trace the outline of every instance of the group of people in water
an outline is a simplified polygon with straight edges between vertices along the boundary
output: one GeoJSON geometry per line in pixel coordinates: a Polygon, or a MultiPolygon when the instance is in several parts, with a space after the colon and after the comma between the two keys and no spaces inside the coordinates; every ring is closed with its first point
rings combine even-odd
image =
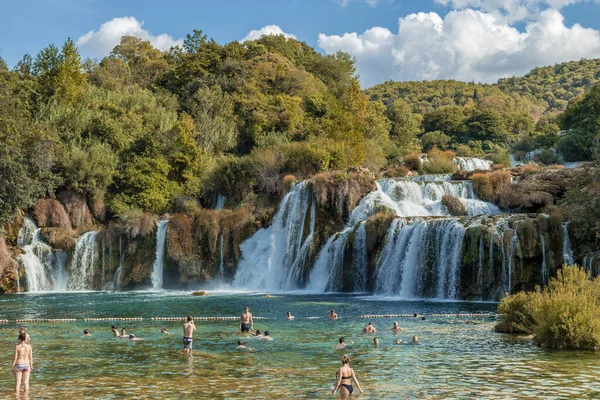
{"type": "MultiPolygon", "coordinates": [[[[19,392],[22,384],[26,394],[29,390],[29,379],[33,366],[32,348],[30,344],[30,337],[22,326],[19,330],[18,342],[15,349],[12,367],[15,380],[15,392],[19,392]]],[[[347,396],[353,393],[353,387],[352,382],[354,382],[361,393],[363,392],[355,373],[350,366],[350,358],[345,354],[342,358],[342,365],[336,373],[336,382],[332,390],[332,394],[339,390],[342,396],[347,396]]],[[[247,305],[239,319],[239,327],[241,332],[269,341],[273,340],[268,331],[262,332],[258,329],[254,330],[254,322],[252,314],[247,305]]],[[[192,353],[193,337],[196,327],[192,316],[188,316],[183,326],[183,353],[192,353]]],[[[123,327],[120,332],[114,324],[111,328],[114,337],[135,341],[144,340],[137,337],[133,334],[128,334],[123,327]]],[[[375,334],[378,332],[371,321],[363,329],[363,334],[375,334]]],[[[254,349],[245,345],[244,341],[240,339],[237,343],[236,350],[249,351],[254,351],[254,349]]],[[[348,345],[342,336],[334,347],[341,350],[348,345]]],[[[395,335],[404,330],[394,321],[392,330],[395,335]]],[[[327,317],[331,320],[337,319],[338,316],[332,308],[327,317]]],[[[418,345],[422,344],[416,335],[408,344],[418,345]]],[[[165,326],[161,326],[161,334],[172,335],[165,326]]],[[[296,319],[288,310],[285,318],[289,320],[296,319]]],[[[379,348],[379,339],[374,336],[373,341],[375,346],[379,348]]],[[[91,336],[89,329],[84,329],[83,336],[91,336]]],[[[396,339],[395,344],[406,344],[400,339],[396,339]]],[[[351,340],[349,344],[355,344],[351,340]]]]}

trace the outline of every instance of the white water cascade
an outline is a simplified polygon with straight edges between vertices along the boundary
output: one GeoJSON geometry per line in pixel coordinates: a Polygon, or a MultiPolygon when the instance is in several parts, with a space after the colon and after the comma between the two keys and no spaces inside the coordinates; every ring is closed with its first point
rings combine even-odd
{"type": "Polygon", "coordinates": [[[293,187],[283,199],[274,217],[271,225],[256,232],[253,236],[242,243],[240,247],[242,255],[233,283],[233,287],[257,290],[266,290],[273,291],[295,289],[300,280],[308,250],[312,244],[315,226],[316,212],[316,203],[305,181],[301,182],[293,187]]]}
{"type": "Polygon", "coordinates": [[[20,255],[18,259],[24,267],[27,277],[27,288],[29,292],[66,291],[66,284],[68,277],[65,266],[66,260],[66,254],[61,251],[53,252],[52,248],[42,240],[40,230],[31,218],[25,217],[17,239],[17,245],[25,250],[25,254],[20,255]]]}
{"type": "Polygon", "coordinates": [[[94,279],[95,265],[98,259],[97,231],[91,231],[85,233],[78,238],[73,253],[73,258],[70,269],[71,273],[68,286],[70,290],[90,290],[94,289],[94,279]]]}
{"type": "Polygon", "coordinates": [[[453,160],[454,164],[457,165],[460,170],[468,171],[485,170],[491,170],[493,163],[492,161],[474,157],[455,157],[453,160]]]}
{"type": "Polygon", "coordinates": [[[168,220],[164,219],[158,222],[156,237],[156,247],[155,260],[153,266],[153,270],[151,278],[152,284],[154,290],[161,290],[163,286],[163,266],[165,250],[165,245],[167,228],[168,220]]]}
{"type": "Polygon", "coordinates": [[[562,225],[563,239],[563,254],[564,262],[569,265],[575,264],[574,263],[574,259],[570,241],[567,227],[568,223],[564,222],[562,225]]]}

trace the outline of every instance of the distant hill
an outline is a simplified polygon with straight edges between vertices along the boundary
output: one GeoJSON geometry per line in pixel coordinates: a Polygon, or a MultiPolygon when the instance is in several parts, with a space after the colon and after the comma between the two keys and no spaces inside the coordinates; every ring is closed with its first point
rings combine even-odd
{"type": "Polygon", "coordinates": [[[505,100],[512,98],[514,102],[528,107],[532,114],[538,114],[565,110],[569,100],[583,94],[597,82],[600,81],[600,59],[584,60],[567,62],[547,67],[537,67],[523,77],[502,78],[495,84],[479,84],[448,80],[413,82],[399,82],[389,81],[370,88],[365,91],[371,100],[380,101],[387,105],[400,98],[412,106],[414,112],[421,114],[429,112],[443,106],[452,105],[464,106],[476,98],[495,97],[505,100]]]}

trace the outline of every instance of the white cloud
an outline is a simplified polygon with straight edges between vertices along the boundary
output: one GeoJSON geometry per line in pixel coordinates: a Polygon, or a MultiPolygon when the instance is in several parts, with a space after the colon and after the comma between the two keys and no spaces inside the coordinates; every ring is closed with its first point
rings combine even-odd
{"type": "MultiPolygon", "coordinates": [[[[562,14],[558,10],[549,9],[541,12],[536,20],[528,22],[523,32],[512,26],[501,15],[469,9],[449,12],[443,19],[436,13],[425,13],[411,14],[399,20],[397,35],[385,28],[374,27],[361,34],[347,33],[340,35],[319,34],[318,45],[329,54],[340,50],[345,51],[356,57],[358,72],[365,87],[388,80],[412,80],[455,79],[467,81],[493,82],[502,77],[524,74],[535,66],[550,65],[564,61],[600,57],[600,32],[576,24],[571,27],[565,26],[562,14]]],[[[479,0],[455,0],[453,1],[473,2],[479,0]]]]}
{"type": "Polygon", "coordinates": [[[567,6],[587,2],[593,2],[600,3],[600,0],[434,0],[434,2],[444,6],[449,6],[458,10],[467,8],[476,9],[501,16],[508,21],[512,22],[536,18],[544,10],[549,8],[559,10],[567,6]]]}
{"type": "Polygon", "coordinates": [[[164,33],[156,36],[143,28],[143,22],[138,21],[135,17],[118,17],[102,24],[97,31],[92,30],[80,37],[76,43],[79,48],[92,55],[101,57],[108,55],[113,48],[119,44],[122,36],[133,36],[150,41],[155,48],[162,50],[167,50],[172,46],[181,45],[184,39],[174,39],[169,35],[164,33]]]}
{"type": "Polygon", "coordinates": [[[282,30],[278,25],[267,25],[260,29],[256,30],[251,30],[241,41],[242,43],[248,41],[256,40],[263,36],[274,35],[283,35],[287,38],[291,38],[295,39],[296,37],[292,34],[287,33],[282,30]]]}

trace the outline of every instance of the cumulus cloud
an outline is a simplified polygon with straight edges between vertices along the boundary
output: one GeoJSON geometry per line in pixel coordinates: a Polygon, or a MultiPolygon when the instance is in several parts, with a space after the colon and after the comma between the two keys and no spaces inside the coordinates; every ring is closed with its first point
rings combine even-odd
{"type": "Polygon", "coordinates": [[[138,21],[135,17],[118,17],[102,24],[97,31],[92,30],[80,37],[76,43],[79,48],[92,55],[101,57],[108,55],[113,48],[119,44],[122,36],[133,36],[150,41],[155,48],[162,50],[166,50],[173,46],[180,45],[183,43],[183,39],[175,39],[167,34],[154,35],[147,30],[143,29],[143,22],[138,21]]]}
{"type": "Polygon", "coordinates": [[[287,38],[291,38],[295,39],[296,37],[292,34],[287,33],[282,30],[278,25],[268,25],[256,30],[251,30],[241,41],[242,43],[248,41],[257,40],[263,36],[274,35],[283,35],[287,38]]]}
{"type": "MultiPolygon", "coordinates": [[[[519,31],[499,15],[471,9],[450,11],[444,18],[433,12],[412,14],[398,20],[398,33],[379,27],[372,28],[361,34],[351,33],[332,35],[319,34],[318,45],[329,54],[341,50],[349,53],[355,57],[362,84],[367,87],[388,80],[416,80],[455,79],[467,81],[493,82],[502,77],[524,74],[535,66],[548,65],[571,60],[600,57],[600,32],[576,24],[571,27],[566,26],[562,15],[558,10],[550,9],[541,12],[536,20],[528,22],[523,32],[519,31]]],[[[480,0],[454,0],[466,3],[480,0]]]]}
{"type": "Polygon", "coordinates": [[[508,21],[512,22],[535,18],[542,11],[549,8],[559,10],[567,6],[587,2],[593,2],[600,3],[600,0],[434,0],[434,2],[445,6],[449,6],[455,9],[464,9],[468,8],[480,10],[500,16],[508,21]]]}

